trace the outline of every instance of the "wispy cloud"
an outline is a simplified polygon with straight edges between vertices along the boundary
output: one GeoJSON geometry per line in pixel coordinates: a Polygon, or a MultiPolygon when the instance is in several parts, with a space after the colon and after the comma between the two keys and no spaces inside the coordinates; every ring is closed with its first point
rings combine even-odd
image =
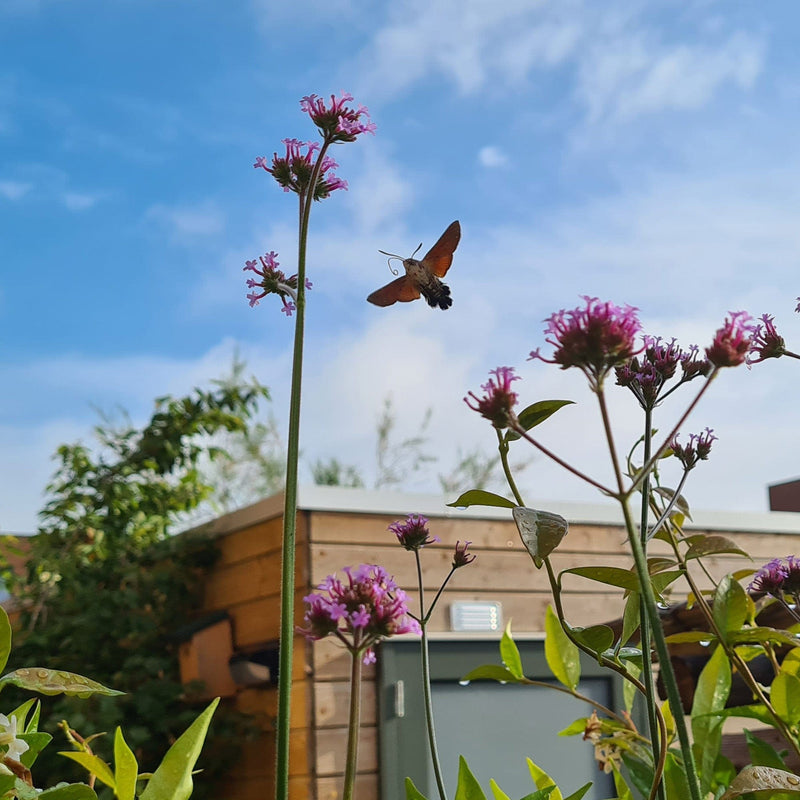
{"type": "Polygon", "coordinates": [[[170,206],[158,204],[152,206],[145,212],[145,219],[154,223],[166,231],[172,240],[177,243],[190,244],[198,238],[212,237],[221,234],[225,228],[226,220],[224,212],[213,201],[207,201],[194,206],[170,206]]]}
{"type": "Polygon", "coordinates": [[[70,191],[63,194],[63,203],[68,210],[74,212],[81,212],[90,209],[96,205],[100,198],[99,194],[93,194],[81,192],[76,192],[70,191]]]}
{"type": "Polygon", "coordinates": [[[478,162],[483,166],[489,168],[495,168],[505,166],[508,162],[508,158],[504,152],[499,148],[495,146],[483,146],[478,153],[478,162]]]}
{"type": "Polygon", "coordinates": [[[8,200],[13,201],[19,200],[28,194],[33,187],[31,183],[11,180],[2,180],[0,183],[0,196],[8,200]]]}

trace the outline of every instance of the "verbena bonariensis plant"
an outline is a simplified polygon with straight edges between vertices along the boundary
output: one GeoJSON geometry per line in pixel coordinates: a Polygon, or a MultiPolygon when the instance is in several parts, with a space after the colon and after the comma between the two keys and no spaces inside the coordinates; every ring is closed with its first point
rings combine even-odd
{"type": "Polygon", "coordinates": [[[284,139],[285,155],[275,153],[270,164],[265,157],[258,157],[253,166],[271,174],[284,191],[296,193],[299,205],[298,260],[296,273],[288,277],[281,271],[274,251],[247,262],[244,269],[257,275],[246,282],[251,291],[247,296],[252,308],[269,294],[276,294],[282,300],[282,311],[289,317],[296,311],[288,432],[285,501],[283,520],[280,649],[279,661],[278,714],[276,729],[276,771],[275,796],[280,800],[288,798],[290,716],[296,532],[297,482],[306,290],[312,287],[306,276],[306,254],[310,212],[314,201],[326,199],[336,190],[347,188],[347,183],[332,172],[338,165],[327,153],[332,145],[353,142],[363,133],[374,133],[375,127],[365,106],[352,107],[353,96],[343,93],[338,98],[332,95],[329,103],[315,95],[304,97],[299,104],[318,129],[321,141],[305,142],[294,139],[284,139]]]}

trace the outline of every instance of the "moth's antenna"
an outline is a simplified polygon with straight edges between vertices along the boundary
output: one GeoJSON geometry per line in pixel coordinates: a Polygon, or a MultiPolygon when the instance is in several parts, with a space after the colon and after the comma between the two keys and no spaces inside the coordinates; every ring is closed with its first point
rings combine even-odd
{"type": "Polygon", "coordinates": [[[421,242],[412,254],[413,255],[409,258],[414,258],[421,248],[422,247],[422,243],[421,242]]]}
{"type": "Polygon", "coordinates": [[[384,251],[379,250],[378,252],[389,257],[387,261],[390,271],[395,276],[399,275],[399,271],[391,267],[391,263],[390,263],[392,259],[400,260],[402,263],[403,258],[397,255],[388,253],[384,251]]]}

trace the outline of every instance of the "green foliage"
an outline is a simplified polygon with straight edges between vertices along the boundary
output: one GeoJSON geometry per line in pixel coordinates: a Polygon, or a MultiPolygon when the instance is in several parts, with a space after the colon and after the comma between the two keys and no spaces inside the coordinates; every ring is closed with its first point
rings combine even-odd
{"type": "MultiPolygon", "coordinates": [[[[102,448],[96,453],[79,443],[58,448],[59,463],[41,519],[40,533],[31,540],[27,570],[9,581],[9,589],[20,610],[20,632],[11,667],[46,663],[52,675],[76,672],[125,693],[124,697],[56,698],[43,706],[42,727],[52,732],[64,717],[83,735],[122,727],[139,762],[150,769],[197,713],[179,680],[175,632],[201,604],[202,576],[216,558],[214,543],[194,535],[171,536],[176,525],[210,496],[212,488],[201,479],[200,465],[224,455],[212,442],[215,434],[244,432],[266,390],[257,384],[235,385],[227,381],[208,392],[198,389],[185,398],[159,398],[150,421],[141,429],[98,427],[96,432],[102,448]]],[[[207,789],[215,774],[229,771],[238,750],[237,744],[250,728],[242,716],[226,710],[218,716],[211,734],[213,758],[204,763],[207,789]]],[[[37,765],[46,782],[64,777],[64,761],[57,762],[45,752],[37,765]]],[[[109,761],[113,742],[98,739],[97,755],[109,761]]]]}

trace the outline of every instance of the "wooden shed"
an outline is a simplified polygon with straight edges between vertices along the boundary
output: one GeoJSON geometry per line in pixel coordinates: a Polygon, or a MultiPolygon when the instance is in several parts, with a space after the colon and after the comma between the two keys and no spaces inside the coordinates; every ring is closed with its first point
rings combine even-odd
{"type": "MultiPolygon", "coordinates": [[[[303,598],[327,575],[361,563],[382,564],[410,594],[414,611],[419,609],[414,557],[400,547],[386,526],[412,512],[429,517],[431,533],[442,541],[421,551],[426,598],[431,599],[449,570],[456,541],[469,541],[477,560],[456,573],[431,620],[434,707],[443,721],[445,774],[453,774],[459,752],[480,770],[484,759],[496,772],[479,774],[485,785],[493,776],[510,795],[532,791],[523,756],[527,753],[558,780],[560,774],[574,778],[577,757],[588,771],[593,769],[591,748],[575,739],[554,741],[555,734],[588,710],[581,706],[548,706],[551,691],[493,684],[491,697],[482,688],[459,686],[459,677],[482,663],[499,663],[497,644],[504,624],[511,620],[529,675],[548,676],[542,653],[543,619],[550,597],[546,575],[533,566],[507,509],[448,509],[448,498],[331,487],[305,487],[299,493],[296,622],[302,624],[303,598]],[[498,750],[521,771],[509,784],[498,750]],[[493,747],[499,735],[493,726],[504,728],[512,746],[493,747]]],[[[208,579],[202,613],[180,650],[183,678],[205,680],[210,694],[220,694],[260,719],[264,736],[244,746],[244,756],[226,784],[226,795],[241,800],[260,800],[272,793],[274,754],[272,726],[276,710],[275,674],[278,644],[282,493],[202,526],[218,538],[222,555],[208,579]]],[[[407,637],[381,646],[377,665],[365,668],[357,797],[391,800],[403,799],[402,778],[410,774],[423,792],[430,779],[419,714],[418,642],[407,637]]],[[[298,635],[294,643],[294,685],[292,699],[291,796],[295,800],[332,800],[340,796],[345,754],[349,655],[331,639],[311,644],[298,635]]],[[[553,559],[556,570],[593,564],[631,567],[619,514],[613,505],[536,504],[537,508],[563,515],[571,526],[553,559]]],[[[691,530],[729,534],[753,559],[752,567],[798,550],[800,514],[785,512],[751,513],[695,513],[691,530]]],[[[575,577],[566,578],[566,613],[571,624],[586,626],[614,619],[622,612],[621,592],[575,577]]],[[[611,704],[619,700],[617,684],[590,663],[585,665],[583,690],[611,704]]],[[[751,562],[725,555],[704,560],[715,577],[742,568],[751,562]]],[[[672,600],[682,601],[686,585],[673,587],[672,600]]],[[[654,541],[650,552],[667,554],[665,544],[654,541]]],[[[580,783],[565,785],[572,792],[580,783]]]]}

